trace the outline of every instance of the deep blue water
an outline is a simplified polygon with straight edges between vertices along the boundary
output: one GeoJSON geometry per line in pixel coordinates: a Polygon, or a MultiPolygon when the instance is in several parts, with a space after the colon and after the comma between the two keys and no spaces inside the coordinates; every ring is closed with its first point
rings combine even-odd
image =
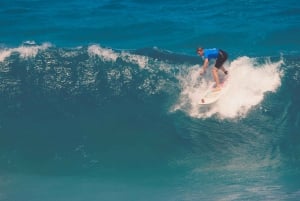
{"type": "Polygon", "coordinates": [[[0,201],[32,201],[131,200],[187,201],[210,200],[300,200],[300,48],[300,7],[297,0],[278,1],[256,0],[181,1],[89,0],[85,1],[1,0],[0,6],[0,201]],[[197,103],[212,80],[210,73],[200,78],[199,73],[202,61],[194,52],[198,46],[222,48],[231,56],[225,66],[230,72],[230,89],[214,105],[202,107],[197,103]]]}

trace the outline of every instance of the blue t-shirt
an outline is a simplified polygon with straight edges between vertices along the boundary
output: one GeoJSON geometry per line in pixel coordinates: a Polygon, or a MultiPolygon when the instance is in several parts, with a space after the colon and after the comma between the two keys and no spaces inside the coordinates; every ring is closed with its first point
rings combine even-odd
{"type": "Polygon", "coordinates": [[[211,59],[215,59],[217,58],[219,53],[219,49],[215,48],[211,48],[213,49],[204,49],[203,59],[204,57],[204,59],[208,58],[209,60],[211,59]]]}

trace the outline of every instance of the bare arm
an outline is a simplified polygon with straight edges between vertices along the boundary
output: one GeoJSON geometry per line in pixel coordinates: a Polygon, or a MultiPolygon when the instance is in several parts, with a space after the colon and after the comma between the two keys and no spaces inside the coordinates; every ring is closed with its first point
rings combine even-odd
{"type": "Polygon", "coordinates": [[[200,73],[201,75],[204,74],[208,66],[209,62],[208,58],[207,57],[204,61],[202,68],[202,72],[200,73]]]}

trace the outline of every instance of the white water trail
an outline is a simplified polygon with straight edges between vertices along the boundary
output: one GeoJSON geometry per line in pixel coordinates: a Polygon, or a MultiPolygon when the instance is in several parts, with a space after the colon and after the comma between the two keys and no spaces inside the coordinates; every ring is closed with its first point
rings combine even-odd
{"type": "MultiPolygon", "coordinates": [[[[200,70],[198,66],[191,67],[187,74],[179,76],[182,91],[181,92],[178,100],[172,109],[174,111],[181,110],[188,114],[189,116],[197,118],[208,118],[214,116],[216,116],[221,119],[226,118],[230,118],[245,117],[251,108],[259,104],[263,101],[266,92],[276,92],[277,88],[281,85],[281,80],[282,72],[280,71],[280,67],[283,63],[282,59],[277,62],[272,62],[268,59],[263,63],[258,63],[256,59],[245,57],[241,57],[231,62],[229,66],[225,67],[229,70],[230,76],[229,84],[230,84],[228,91],[215,103],[208,106],[202,106],[198,104],[203,94],[206,90],[209,84],[213,83],[213,80],[210,74],[202,78],[199,78],[199,74],[200,70]]],[[[218,73],[222,76],[222,72],[218,73]]]]}

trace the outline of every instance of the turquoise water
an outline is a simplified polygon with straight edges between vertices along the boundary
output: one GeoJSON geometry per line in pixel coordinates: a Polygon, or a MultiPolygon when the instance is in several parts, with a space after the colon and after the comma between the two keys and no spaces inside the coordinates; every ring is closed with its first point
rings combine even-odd
{"type": "Polygon", "coordinates": [[[299,41],[300,8],[296,1],[192,1],[111,1],[52,1],[34,0],[11,1],[5,0],[0,3],[0,91],[0,200],[11,201],[120,200],[155,200],[168,201],[229,200],[300,200],[300,111],[299,102],[300,76],[299,41]],[[195,53],[195,49],[200,45],[206,47],[218,47],[228,52],[230,57],[225,66],[231,74],[229,91],[216,103],[208,107],[199,107],[198,102],[212,80],[211,73],[198,77],[202,61],[195,53]]]}

